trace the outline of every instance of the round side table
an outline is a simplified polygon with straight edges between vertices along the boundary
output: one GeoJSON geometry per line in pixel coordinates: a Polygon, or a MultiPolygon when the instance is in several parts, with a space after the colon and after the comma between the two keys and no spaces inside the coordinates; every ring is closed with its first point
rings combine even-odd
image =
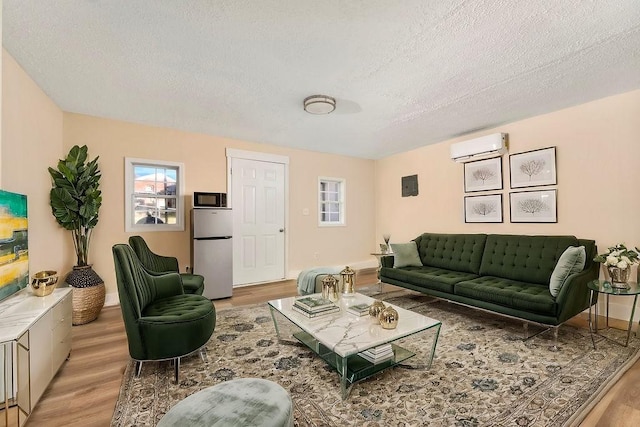
{"type": "Polygon", "coordinates": [[[376,257],[378,262],[377,273],[378,282],[377,283],[379,286],[379,293],[382,293],[383,287],[383,283],[380,278],[380,273],[382,266],[382,258],[386,256],[394,256],[393,252],[375,252],[370,254],[376,257]]]}
{"type": "Polygon", "coordinates": [[[593,305],[589,303],[589,328],[594,348],[595,350],[595,341],[593,335],[598,333],[598,295],[602,294],[606,295],[606,327],[609,328],[609,298],[611,295],[618,296],[634,296],[631,314],[629,321],[627,332],[627,337],[624,346],[628,346],[632,328],[636,305],[640,292],[640,288],[636,282],[628,282],[629,288],[613,288],[610,281],[600,280],[593,280],[586,285],[591,291],[591,301],[595,301],[595,331],[592,325],[592,316],[591,314],[593,305]]]}

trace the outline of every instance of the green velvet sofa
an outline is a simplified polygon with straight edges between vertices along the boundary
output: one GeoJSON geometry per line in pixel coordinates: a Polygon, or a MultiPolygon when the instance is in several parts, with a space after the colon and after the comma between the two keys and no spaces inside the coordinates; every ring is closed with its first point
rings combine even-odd
{"type": "Polygon", "coordinates": [[[422,266],[413,266],[394,268],[394,257],[383,257],[380,277],[382,282],[403,287],[462,304],[553,327],[557,326],[588,308],[590,296],[586,283],[599,277],[599,265],[592,260],[597,254],[596,241],[581,239],[571,236],[545,236],[478,234],[445,234],[425,233],[414,239],[422,266]],[[583,270],[568,276],[556,297],[552,296],[549,290],[549,281],[559,258],[569,246],[584,246],[586,258],[583,270]]]}

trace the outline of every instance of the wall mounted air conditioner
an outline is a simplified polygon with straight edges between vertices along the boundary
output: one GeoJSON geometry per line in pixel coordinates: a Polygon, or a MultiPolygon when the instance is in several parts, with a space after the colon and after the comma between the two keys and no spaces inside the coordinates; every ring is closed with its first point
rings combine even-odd
{"type": "Polygon", "coordinates": [[[465,162],[499,156],[503,154],[507,151],[507,134],[498,133],[452,144],[450,147],[450,155],[453,160],[457,162],[465,162]]]}

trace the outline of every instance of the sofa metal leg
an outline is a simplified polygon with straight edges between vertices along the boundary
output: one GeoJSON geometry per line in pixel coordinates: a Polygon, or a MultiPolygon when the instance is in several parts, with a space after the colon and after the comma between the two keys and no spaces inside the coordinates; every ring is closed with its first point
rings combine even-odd
{"type": "Polygon", "coordinates": [[[553,342],[552,346],[549,347],[549,350],[555,352],[559,351],[558,342],[558,336],[559,326],[555,326],[551,328],[553,331],[553,342]]]}
{"type": "Polygon", "coordinates": [[[140,376],[142,367],[142,361],[135,361],[135,376],[138,377],[140,376]]]}
{"type": "Polygon", "coordinates": [[[529,332],[528,328],[529,324],[528,322],[523,322],[523,326],[524,340],[525,341],[529,339],[529,332]]]}
{"type": "Polygon", "coordinates": [[[206,349],[206,347],[202,347],[199,352],[201,359],[204,362],[206,362],[206,358],[208,357],[206,349]]]}
{"type": "Polygon", "coordinates": [[[174,359],[174,367],[175,383],[178,384],[179,373],[180,361],[180,357],[174,359]]]}

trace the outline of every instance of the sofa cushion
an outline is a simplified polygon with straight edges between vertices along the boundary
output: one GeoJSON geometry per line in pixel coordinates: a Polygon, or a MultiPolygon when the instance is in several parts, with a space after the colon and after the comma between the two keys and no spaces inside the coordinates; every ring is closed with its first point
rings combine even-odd
{"type": "Polygon", "coordinates": [[[465,281],[455,284],[455,294],[516,309],[520,309],[524,311],[538,313],[552,316],[556,316],[557,305],[556,301],[550,294],[547,286],[523,282],[491,276],[482,276],[469,281],[465,281]]]}
{"type": "Polygon", "coordinates": [[[515,235],[488,235],[486,242],[479,272],[480,276],[494,276],[529,283],[533,283],[548,286],[552,273],[560,257],[568,246],[579,246],[577,238],[573,236],[537,236],[515,235]]]}
{"type": "Polygon", "coordinates": [[[392,250],[394,254],[394,268],[397,268],[411,266],[421,267],[422,263],[420,259],[415,241],[411,241],[411,242],[399,244],[393,243],[391,245],[392,250]]]}
{"type": "Polygon", "coordinates": [[[447,234],[425,233],[415,239],[420,257],[423,265],[473,274],[478,274],[486,241],[487,235],[483,234],[447,234]]]}
{"type": "Polygon", "coordinates": [[[571,246],[565,250],[558,261],[552,273],[549,284],[549,290],[553,298],[557,296],[565,282],[571,274],[574,274],[582,271],[585,265],[586,257],[585,247],[583,246],[575,247],[571,246]]]}
{"type": "Polygon", "coordinates": [[[454,293],[454,284],[464,280],[470,280],[479,276],[469,273],[465,273],[433,267],[425,266],[421,267],[386,268],[384,266],[381,271],[381,276],[400,281],[424,288],[450,293],[454,293]]]}

